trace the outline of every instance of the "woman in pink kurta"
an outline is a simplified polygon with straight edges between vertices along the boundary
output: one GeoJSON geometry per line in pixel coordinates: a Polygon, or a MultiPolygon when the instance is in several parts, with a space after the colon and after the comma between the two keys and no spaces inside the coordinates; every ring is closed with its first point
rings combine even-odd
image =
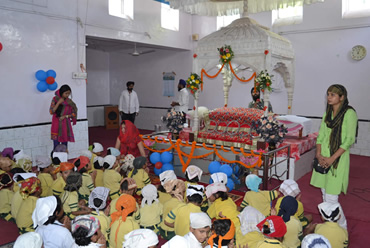
{"type": "Polygon", "coordinates": [[[67,146],[67,142],[74,142],[74,136],[72,128],[72,122],[75,126],[77,119],[77,109],[76,105],[69,97],[71,93],[71,88],[67,85],[63,85],[60,89],[56,91],[51,103],[50,109],[50,113],[52,116],[51,134],[51,138],[54,142],[54,148],[61,143],[67,146]]]}

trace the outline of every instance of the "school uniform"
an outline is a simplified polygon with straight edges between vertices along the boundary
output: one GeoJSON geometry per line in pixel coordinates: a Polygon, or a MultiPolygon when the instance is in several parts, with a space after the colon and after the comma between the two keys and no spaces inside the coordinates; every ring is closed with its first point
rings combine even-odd
{"type": "Polygon", "coordinates": [[[36,206],[36,202],[38,198],[34,196],[29,196],[29,197],[23,200],[21,204],[17,215],[16,222],[18,228],[22,234],[26,232],[34,231],[33,226],[32,214],[36,206]]]}
{"type": "Polygon", "coordinates": [[[192,203],[189,203],[185,205],[181,205],[171,210],[165,218],[165,221],[169,223],[174,223],[174,227],[175,233],[176,235],[183,236],[189,232],[190,224],[190,213],[196,213],[201,212],[201,211],[200,207],[192,203]]]}
{"type": "Polygon", "coordinates": [[[65,228],[61,222],[55,221],[53,224],[43,225],[37,228],[36,228],[35,232],[40,234],[42,238],[43,242],[44,248],[68,248],[75,247],[75,241],[72,236],[70,231],[66,228],[65,228]]]}
{"type": "Polygon", "coordinates": [[[243,208],[249,205],[255,208],[261,212],[264,216],[268,216],[270,215],[271,207],[271,202],[278,196],[278,192],[276,190],[272,191],[258,191],[260,192],[250,191],[246,192],[243,201],[239,207],[243,208]]]}
{"type": "Polygon", "coordinates": [[[349,243],[348,236],[348,232],[337,223],[335,222],[328,222],[328,221],[322,224],[317,224],[316,228],[315,229],[315,233],[323,236],[328,239],[330,243],[333,248],[339,248],[344,247],[342,248],[347,248],[349,243]]]}
{"type": "MultiPolygon", "coordinates": [[[[201,205],[201,210],[205,212],[207,211],[209,206],[207,197],[204,193],[203,200],[203,201],[201,205]]],[[[189,185],[200,185],[197,183],[193,182],[185,181],[185,189],[187,189],[189,185]]],[[[185,193],[184,196],[184,202],[186,202],[187,197],[185,193]]]]}
{"type": "Polygon", "coordinates": [[[264,241],[260,241],[256,246],[256,248],[286,248],[281,242],[275,239],[271,239],[265,238],[264,241]]]}
{"type": "Polygon", "coordinates": [[[95,183],[95,187],[104,187],[104,171],[101,169],[95,169],[96,173],[95,183]]]}
{"type": "Polygon", "coordinates": [[[124,236],[130,232],[137,229],[141,229],[138,223],[136,222],[132,216],[128,216],[124,222],[120,219],[112,223],[110,235],[109,242],[111,248],[121,248],[124,241],[124,236]],[[117,237],[117,242],[115,241],[116,233],[117,229],[118,230],[117,237]]]}
{"type": "Polygon", "coordinates": [[[109,241],[109,237],[110,229],[111,220],[110,217],[106,216],[103,211],[99,211],[99,216],[96,211],[92,211],[91,214],[92,215],[94,216],[99,220],[100,224],[101,231],[102,233],[105,237],[107,241],[109,241]]]}
{"type": "Polygon", "coordinates": [[[12,215],[11,214],[11,204],[14,194],[15,193],[11,190],[7,188],[5,189],[1,189],[0,192],[0,218],[1,218],[7,221],[14,221],[14,219],[12,215]]]}
{"type": "Polygon", "coordinates": [[[61,197],[61,196],[64,192],[64,188],[66,185],[66,184],[62,176],[59,176],[53,183],[52,187],[52,191],[53,195],[60,197],[61,197]]]}
{"type": "Polygon", "coordinates": [[[286,247],[293,248],[299,247],[301,243],[300,239],[302,236],[302,225],[300,221],[295,216],[291,216],[289,221],[285,223],[287,228],[287,231],[285,235],[284,236],[283,243],[286,247]]]}
{"type": "MultiPolygon", "coordinates": [[[[298,204],[298,208],[296,214],[294,216],[299,219],[303,227],[307,226],[308,224],[308,220],[305,218],[304,213],[304,208],[302,202],[297,200],[298,204]]],[[[278,213],[280,209],[280,205],[282,200],[284,197],[281,197],[277,199],[275,206],[275,208],[277,212],[278,213]]]]}
{"type": "Polygon", "coordinates": [[[41,183],[42,193],[40,197],[43,197],[52,196],[53,194],[52,188],[54,180],[53,180],[52,176],[48,173],[41,173],[37,176],[41,183]]]}
{"type": "MultiPolygon", "coordinates": [[[[119,198],[120,195],[121,197],[121,194],[118,194],[118,197],[111,201],[110,206],[110,211],[109,215],[111,215],[115,212],[117,211],[116,208],[116,204],[119,198]]],[[[139,207],[138,203],[136,201],[136,212],[134,212],[133,216],[136,222],[139,223],[141,218],[140,214],[139,207]]]]}
{"type": "Polygon", "coordinates": [[[159,231],[161,236],[165,239],[168,240],[175,236],[175,229],[165,225],[164,220],[171,210],[181,205],[182,206],[186,205],[185,204],[185,203],[181,201],[176,198],[172,197],[171,199],[164,204],[163,209],[163,219],[160,225],[159,231]]]}
{"type": "Polygon", "coordinates": [[[159,202],[163,205],[173,197],[169,194],[165,192],[158,191],[159,199],[158,197],[159,202]]]}
{"type": "Polygon", "coordinates": [[[222,212],[222,215],[232,220],[236,228],[240,226],[240,222],[238,217],[239,213],[239,211],[237,211],[237,207],[233,200],[230,197],[226,200],[222,201],[222,199],[218,198],[211,204],[207,211],[207,213],[211,219],[216,218],[216,219],[220,219],[219,213],[222,212]]]}
{"type": "Polygon", "coordinates": [[[252,248],[256,247],[257,243],[264,241],[264,236],[261,232],[255,231],[249,232],[245,235],[243,235],[240,229],[240,228],[236,230],[236,241],[237,247],[245,245],[248,245],[248,248],[252,248]]]}
{"type": "Polygon", "coordinates": [[[130,171],[128,175],[128,177],[132,178],[135,180],[137,187],[136,195],[141,195],[141,191],[143,187],[151,183],[151,181],[147,172],[143,169],[138,169],[136,174],[135,175],[131,175],[133,174],[133,170],[130,171]]]}
{"type": "Polygon", "coordinates": [[[75,217],[71,212],[77,211],[79,210],[78,203],[78,193],[77,191],[69,192],[70,191],[65,191],[62,196],[61,199],[61,200],[63,204],[63,208],[65,213],[70,219],[74,219],[75,217]]]}
{"type": "Polygon", "coordinates": [[[16,192],[15,192],[12,198],[11,203],[11,215],[12,215],[14,219],[16,219],[22,202],[23,201],[22,196],[21,196],[19,191],[18,191],[16,192]]]}
{"type": "Polygon", "coordinates": [[[163,214],[163,206],[160,202],[155,202],[150,205],[145,204],[144,206],[140,208],[140,224],[141,228],[147,228],[152,230],[156,232],[158,231],[158,225],[159,225],[161,221],[161,217],[163,214]]]}
{"type": "Polygon", "coordinates": [[[110,193],[109,196],[110,196],[112,200],[117,198],[119,197],[120,187],[121,176],[118,172],[113,169],[107,169],[109,170],[105,170],[103,176],[104,187],[110,189],[110,193]]]}
{"type": "Polygon", "coordinates": [[[90,193],[91,193],[94,188],[94,184],[91,175],[87,173],[82,173],[82,185],[80,188],[78,192],[79,192],[80,197],[86,201],[88,201],[90,193]]]}

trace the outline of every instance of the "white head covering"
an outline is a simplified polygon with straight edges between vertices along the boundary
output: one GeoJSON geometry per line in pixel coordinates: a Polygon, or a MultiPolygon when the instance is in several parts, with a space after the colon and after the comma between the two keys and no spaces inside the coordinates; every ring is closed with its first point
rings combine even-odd
{"type": "Polygon", "coordinates": [[[226,186],[222,183],[214,183],[209,185],[206,188],[206,194],[207,198],[208,198],[215,193],[220,192],[218,191],[227,192],[226,186]]]}
{"type": "Polygon", "coordinates": [[[137,229],[132,231],[124,236],[124,240],[125,240],[122,247],[125,248],[147,248],[155,245],[159,243],[158,236],[152,230],[148,229],[137,229]]]}
{"type": "Polygon", "coordinates": [[[48,196],[50,197],[46,197],[37,199],[36,206],[32,214],[33,226],[35,228],[38,226],[42,226],[48,219],[51,215],[52,216],[57,206],[57,201],[55,196],[48,196]]]}
{"type": "Polygon", "coordinates": [[[145,206],[145,204],[149,205],[150,206],[152,204],[153,200],[157,202],[158,202],[157,194],[157,189],[154,185],[150,184],[148,184],[142,189],[141,193],[143,197],[141,204],[141,207],[145,206]]]}
{"type": "Polygon", "coordinates": [[[20,150],[18,153],[14,154],[13,159],[15,159],[15,161],[17,161],[21,159],[25,159],[23,158],[30,159],[31,161],[31,156],[28,155],[24,153],[24,150],[20,150]]]}
{"type": "Polygon", "coordinates": [[[105,187],[96,187],[91,193],[89,197],[88,204],[89,204],[88,207],[91,208],[95,209],[95,210],[99,216],[100,215],[99,210],[101,210],[105,208],[106,206],[106,201],[109,194],[109,189],[105,187]],[[102,200],[102,203],[99,207],[94,204],[94,199],[98,199],[102,200]]]}
{"type": "Polygon", "coordinates": [[[250,232],[256,231],[261,232],[258,228],[257,225],[265,219],[265,216],[259,211],[253,207],[252,206],[248,206],[243,209],[243,210],[238,216],[241,224],[240,228],[243,235],[245,235],[250,232]]]}
{"type": "Polygon", "coordinates": [[[29,232],[24,234],[23,234],[18,237],[13,247],[14,248],[26,248],[24,247],[31,248],[41,248],[43,244],[42,238],[41,235],[35,232],[29,232]]]}
{"type": "Polygon", "coordinates": [[[200,213],[190,213],[190,227],[197,229],[207,227],[209,226],[210,227],[212,226],[212,222],[208,215],[207,214],[203,212],[198,212],[200,213]]]}
{"type": "Polygon", "coordinates": [[[100,143],[94,142],[93,145],[94,147],[92,151],[95,153],[102,152],[104,151],[104,149],[102,145],[100,143]]]}
{"type": "Polygon", "coordinates": [[[305,237],[302,241],[301,247],[304,248],[331,248],[331,245],[328,239],[321,235],[317,234],[310,234],[306,236],[305,237]]]}
{"type": "Polygon", "coordinates": [[[295,197],[301,192],[298,185],[295,181],[291,179],[286,179],[288,180],[284,180],[282,184],[280,186],[279,191],[285,196],[290,196],[295,197]]]}
{"type": "Polygon", "coordinates": [[[202,185],[193,185],[189,184],[187,189],[186,190],[186,196],[191,196],[195,194],[199,194],[203,199],[204,186],[202,185]]]}
{"type": "Polygon", "coordinates": [[[107,155],[106,157],[105,155],[103,162],[105,163],[106,161],[109,165],[109,168],[107,169],[111,169],[113,166],[116,160],[116,157],[112,155],[107,155]]]}
{"type": "Polygon", "coordinates": [[[53,152],[52,157],[55,158],[57,157],[57,159],[58,157],[61,163],[63,162],[67,162],[68,160],[68,153],[64,152],[53,152]]]}
{"type": "Polygon", "coordinates": [[[20,176],[25,180],[32,177],[37,177],[36,173],[16,173],[15,175],[14,173],[13,180],[14,182],[18,183],[17,177],[20,176]]]}
{"type": "Polygon", "coordinates": [[[227,175],[225,173],[221,172],[216,172],[218,173],[213,173],[211,176],[211,177],[213,181],[213,183],[222,183],[226,185],[227,183],[227,175]]]}
{"type": "Polygon", "coordinates": [[[335,203],[323,202],[318,205],[319,211],[321,215],[325,220],[333,222],[338,220],[341,214],[341,207],[339,203],[335,203]]]}
{"type": "Polygon", "coordinates": [[[80,156],[84,156],[89,158],[90,160],[92,157],[92,152],[88,150],[83,150],[80,155],[80,156]]]}
{"type": "Polygon", "coordinates": [[[133,163],[133,162],[135,159],[135,157],[131,154],[127,154],[123,160],[123,163],[121,167],[121,170],[128,171],[132,170],[134,168],[133,163]]]}
{"type": "Polygon", "coordinates": [[[188,242],[184,237],[177,235],[176,235],[166,243],[163,246],[162,244],[162,248],[190,248],[189,240],[188,242]]]}
{"type": "Polygon", "coordinates": [[[106,149],[111,152],[109,153],[114,156],[116,156],[116,157],[121,155],[120,150],[117,149],[113,147],[110,147],[106,149]]]}
{"type": "Polygon", "coordinates": [[[198,177],[199,180],[201,180],[201,178],[203,171],[198,167],[194,165],[189,165],[186,170],[185,172],[186,172],[189,179],[190,180],[196,177],[198,177]]]}
{"type": "Polygon", "coordinates": [[[95,163],[97,160],[98,162],[101,167],[103,167],[104,162],[104,158],[100,156],[95,156],[94,159],[93,163],[95,163]]]}
{"type": "Polygon", "coordinates": [[[159,178],[162,186],[167,182],[171,180],[177,179],[175,172],[172,170],[168,170],[166,171],[165,171],[160,174],[159,173],[159,178]]]}
{"type": "Polygon", "coordinates": [[[38,168],[40,170],[42,168],[46,168],[52,164],[52,162],[50,158],[51,157],[41,155],[37,155],[35,160],[35,164],[38,168]]]}

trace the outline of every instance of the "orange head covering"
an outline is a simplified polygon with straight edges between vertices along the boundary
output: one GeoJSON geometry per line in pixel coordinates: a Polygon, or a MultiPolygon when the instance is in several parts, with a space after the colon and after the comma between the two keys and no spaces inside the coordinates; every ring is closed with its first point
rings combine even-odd
{"type": "Polygon", "coordinates": [[[59,167],[54,170],[54,173],[59,173],[57,172],[71,170],[74,168],[74,164],[67,162],[64,162],[60,163],[59,167]]]}
{"type": "Polygon", "coordinates": [[[78,158],[74,160],[73,164],[76,166],[77,166],[77,171],[80,172],[80,170],[90,163],[90,159],[88,157],[84,156],[82,156],[78,157],[78,158]]]}
{"type": "Polygon", "coordinates": [[[215,221],[224,220],[230,220],[231,223],[229,231],[223,236],[222,236],[219,234],[215,233],[214,229],[212,232],[212,234],[208,240],[208,244],[212,247],[213,247],[213,239],[217,237],[218,237],[218,247],[221,247],[222,245],[222,240],[230,240],[234,238],[235,232],[235,226],[232,220],[227,218],[222,218],[215,221]]]}
{"type": "Polygon", "coordinates": [[[36,192],[41,189],[41,182],[38,178],[34,177],[32,177],[22,181],[20,191],[20,193],[23,199],[27,199],[29,196],[30,195],[36,192]]]}

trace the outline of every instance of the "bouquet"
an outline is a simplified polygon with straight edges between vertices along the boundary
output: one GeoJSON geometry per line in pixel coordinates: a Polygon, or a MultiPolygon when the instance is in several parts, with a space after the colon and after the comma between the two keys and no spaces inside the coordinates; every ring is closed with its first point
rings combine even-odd
{"type": "Polygon", "coordinates": [[[228,63],[231,61],[234,56],[234,52],[232,51],[231,46],[227,45],[223,46],[224,47],[218,48],[218,49],[220,56],[220,60],[221,64],[228,63]]]}
{"type": "Polygon", "coordinates": [[[192,95],[196,94],[194,93],[200,89],[198,88],[202,88],[202,85],[203,83],[200,76],[199,75],[195,73],[191,73],[191,76],[186,80],[187,84],[186,86],[190,91],[192,95]]]}
{"type": "Polygon", "coordinates": [[[287,132],[288,132],[287,128],[284,124],[280,124],[276,118],[272,116],[263,116],[258,121],[254,121],[253,124],[253,129],[255,129],[257,133],[261,136],[262,140],[266,142],[275,144],[282,143],[287,132]]]}
{"type": "Polygon", "coordinates": [[[167,114],[167,115],[162,117],[161,119],[163,122],[167,122],[167,124],[166,125],[170,132],[174,134],[179,134],[182,129],[183,129],[183,125],[186,121],[186,117],[183,112],[177,112],[173,109],[171,109],[167,114]]]}
{"type": "Polygon", "coordinates": [[[270,91],[272,90],[271,85],[272,84],[271,77],[272,79],[273,75],[269,75],[269,74],[266,69],[265,71],[261,71],[255,79],[255,86],[256,90],[264,92],[266,90],[264,89],[268,89],[270,91]]]}

